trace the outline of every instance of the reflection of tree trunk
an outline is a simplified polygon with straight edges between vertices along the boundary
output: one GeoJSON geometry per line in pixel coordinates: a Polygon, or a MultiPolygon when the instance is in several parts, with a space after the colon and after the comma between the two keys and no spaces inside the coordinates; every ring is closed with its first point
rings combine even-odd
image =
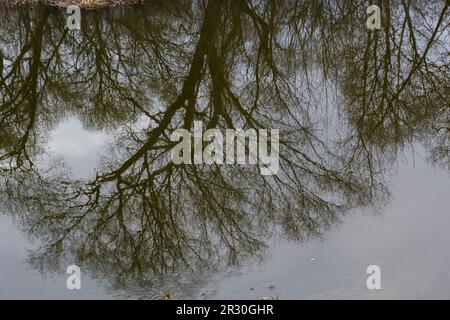
{"type": "Polygon", "coordinates": [[[32,59],[30,63],[29,77],[27,91],[29,98],[26,110],[29,116],[29,122],[21,142],[20,150],[24,150],[24,157],[31,162],[26,151],[26,146],[36,122],[37,113],[39,76],[39,71],[41,64],[42,44],[44,27],[47,21],[48,13],[49,12],[45,11],[34,32],[31,39],[31,43],[32,59]]]}
{"type": "MultiPolygon", "coordinates": [[[[0,120],[0,125],[4,127],[0,135],[0,139],[6,141],[0,142],[2,147],[6,146],[11,147],[7,154],[2,156],[2,159],[11,158],[15,158],[15,166],[20,167],[26,160],[32,165],[28,152],[30,141],[35,130],[38,113],[39,96],[41,91],[40,75],[42,72],[42,64],[41,60],[42,56],[44,30],[47,20],[49,14],[47,10],[43,10],[41,14],[34,24],[30,25],[29,35],[29,39],[21,49],[16,60],[10,67],[7,74],[1,80],[5,85],[1,92],[3,101],[2,110],[2,117],[0,120]],[[17,85],[17,79],[21,79],[20,85],[17,85]],[[9,127],[8,122],[12,123],[14,127],[9,127]],[[31,58],[26,58],[28,52],[31,58]],[[6,82],[11,82],[7,86],[6,82]],[[12,91],[10,87],[14,87],[12,91]]],[[[3,63],[3,57],[0,58],[3,63]]],[[[3,69],[1,73],[3,76],[3,69]]]]}
{"type": "Polygon", "coordinates": [[[4,65],[3,60],[3,54],[0,48],[0,83],[3,87],[4,83],[3,76],[3,69],[4,65]]]}
{"type": "Polygon", "coordinates": [[[193,56],[191,67],[188,76],[184,82],[181,94],[177,98],[174,103],[167,107],[161,120],[156,128],[151,131],[145,144],[116,170],[101,180],[106,181],[113,180],[122,174],[143,156],[157,141],[170,124],[172,119],[176,112],[185,107],[186,111],[184,122],[184,127],[189,130],[193,120],[195,108],[197,89],[202,78],[202,72],[205,61],[205,56],[211,51],[215,50],[215,40],[219,25],[222,5],[221,0],[214,0],[209,2],[205,12],[204,21],[200,32],[200,36],[195,50],[193,56]]]}
{"type": "Polygon", "coordinates": [[[11,146],[12,140],[9,134],[1,127],[0,128],[0,149],[11,146]]]}

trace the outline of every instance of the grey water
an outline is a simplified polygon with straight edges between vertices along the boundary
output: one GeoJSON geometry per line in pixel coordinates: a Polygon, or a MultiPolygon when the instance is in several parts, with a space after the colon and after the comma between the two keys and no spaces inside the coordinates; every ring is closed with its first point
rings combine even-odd
{"type": "Polygon", "coordinates": [[[67,30],[64,10],[44,7],[0,9],[0,299],[159,299],[161,291],[169,291],[178,299],[254,299],[265,296],[287,299],[450,299],[450,61],[449,8],[445,1],[432,3],[418,2],[411,7],[395,2],[381,10],[385,19],[382,31],[366,30],[364,4],[302,1],[266,1],[208,1],[204,6],[198,1],[149,2],[139,6],[83,11],[82,30],[67,30]],[[276,176],[261,176],[257,166],[232,164],[212,165],[173,165],[171,133],[178,128],[192,129],[193,121],[202,121],[207,128],[280,129],[280,170],[276,176]],[[66,268],[77,264],[81,270],[81,290],[68,290],[66,268]],[[367,267],[375,264],[381,268],[381,290],[368,290],[367,267]]]}

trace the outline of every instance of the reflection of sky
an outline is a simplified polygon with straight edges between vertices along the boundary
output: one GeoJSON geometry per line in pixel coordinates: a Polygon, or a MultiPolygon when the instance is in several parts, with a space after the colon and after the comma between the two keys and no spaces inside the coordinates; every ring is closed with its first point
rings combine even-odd
{"type": "MultiPolygon", "coordinates": [[[[82,279],[82,291],[66,291],[66,275],[50,275],[44,278],[34,270],[30,270],[24,262],[27,256],[27,249],[32,248],[9,217],[0,216],[0,299],[43,299],[47,298],[58,299],[93,299],[106,298],[107,294],[101,286],[92,281],[85,275],[82,279]]],[[[98,164],[98,158],[109,138],[107,134],[99,131],[88,131],[84,129],[80,121],[75,118],[71,118],[59,124],[55,130],[51,132],[48,147],[49,151],[58,156],[63,158],[67,166],[69,166],[76,177],[85,177],[90,175],[98,164]]]]}
{"type": "Polygon", "coordinates": [[[51,152],[62,157],[67,165],[72,169],[72,173],[77,177],[86,177],[93,173],[98,164],[99,157],[109,141],[109,136],[105,133],[101,131],[89,131],[83,128],[82,123],[76,118],[70,118],[60,124],[50,135],[48,147],[51,152]]]}
{"type": "Polygon", "coordinates": [[[90,280],[86,274],[82,275],[82,290],[78,291],[70,291],[66,289],[66,279],[65,275],[58,275],[50,274],[46,276],[42,276],[35,270],[31,270],[24,261],[27,256],[27,251],[30,247],[30,245],[17,229],[9,217],[0,216],[0,299],[94,299],[107,298],[108,296],[103,287],[90,280]]]}
{"type": "Polygon", "coordinates": [[[448,229],[450,225],[450,181],[448,172],[432,168],[416,152],[415,165],[403,165],[399,168],[398,176],[394,178],[392,187],[393,197],[391,204],[380,217],[363,216],[359,211],[344,220],[337,230],[327,233],[323,241],[314,241],[304,245],[292,244],[276,245],[271,258],[261,266],[254,266],[240,275],[223,280],[215,289],[213,298],[244,298],[253,299],[256,294],[273,296],[278,294],[280,298],[355,299],[450,298],[450,253],[448,247],[450,236],[448,229]],[[366,290],[366,267],[373,264],[380,265],[382,272],[382,290],[377,292],[366,290]],[[272,283],[276,288],[272,291],[266,287],[272,283]]]}

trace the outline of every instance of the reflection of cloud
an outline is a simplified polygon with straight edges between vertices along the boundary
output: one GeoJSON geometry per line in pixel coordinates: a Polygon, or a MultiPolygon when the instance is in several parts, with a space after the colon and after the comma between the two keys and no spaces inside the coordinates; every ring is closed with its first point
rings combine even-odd
{"type": "Polygon", "coordinates": [[[88,176],[98,164],[98,158],[102,150],[109,138],[107,134],[101,131],[89,131],[83,128],[82,123],[76,118],[69,118],[68,120],[61,123],[58,126],[50,135],[50,139],[48,144],[49,150],[63,157],[68,166],[72,167],[73,173],[77,176],[88,176]]]}

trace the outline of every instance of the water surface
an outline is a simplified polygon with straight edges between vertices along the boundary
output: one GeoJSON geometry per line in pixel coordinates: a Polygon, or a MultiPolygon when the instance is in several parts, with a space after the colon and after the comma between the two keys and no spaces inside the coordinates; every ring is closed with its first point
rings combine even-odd
{"type": "Polygon", "coordinates": [[[114,298],[155,299],[161,290],[169,290],[178,298],[211,299],[253,299],[259,296],[277,296],[281,299],[391,299],[450,298],[449,243],[450,138],[449,9],[444,1],[404,4],[396,1],[382,7],[383,29],[373,33],[365,28],[365,6],[353,3],[276,1],[187,1],[162,3],[150,1],[143,6],[84,12],[82,30],[66,30],[64,11],[46,8],[0,9],[0,99],[0,298],[114,298]],[[280,133],[280,170],[276,176],[263,176],[256,165],[175,165],[171,160],[171,134],[180,127],[191,131],[194,121],[201,121],[206,128],[229,129],[278,129],[280,133]],[[65,288],[66,268],[74,263],[82,269],[82,291],[70,291],[65,288]],[[379,264],[382,271],[382,290],[372,292],[366,288],[366,267],[379,264]]]}

